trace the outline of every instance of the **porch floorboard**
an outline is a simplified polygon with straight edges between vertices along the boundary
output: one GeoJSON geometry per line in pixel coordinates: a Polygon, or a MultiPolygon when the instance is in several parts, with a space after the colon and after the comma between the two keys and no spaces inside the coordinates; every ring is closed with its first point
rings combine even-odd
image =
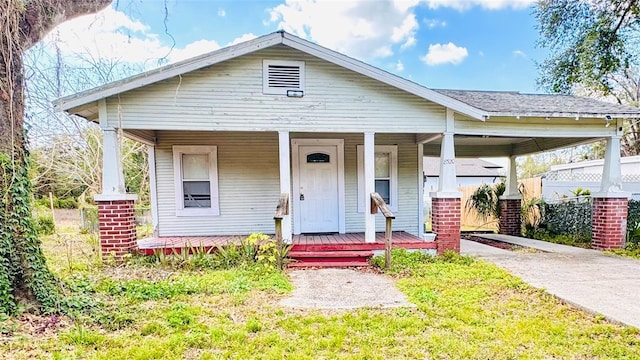
{"type": "MultiPolygon", "coordinates": [[[[218,235],[214,236],[182,236],[152,237],[138,240],[138,251],[143,254],[150,255],[163,250],[166,254],[179,253],[184,249],[208,252],[215,247],[235,244],[239,245],[242,238],[247,235],[218,235]]],[[[364,233],[358,233],[310,235],[293,235],[293,246],[292,251],[334,251],[357,250],[379,250],[384,249],[385,237],[384,231],[376,233],[376,243],[366,243],[364,233]]],[[[418,237],[403,231],[393,231],[392,246],[410,249],[436,249],[436,244],[432,241],[426,241],[418,237]]]]}

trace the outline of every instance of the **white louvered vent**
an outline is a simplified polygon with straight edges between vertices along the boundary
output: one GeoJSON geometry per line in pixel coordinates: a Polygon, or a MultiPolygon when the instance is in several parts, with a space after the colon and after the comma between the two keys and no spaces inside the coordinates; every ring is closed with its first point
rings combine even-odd
{"type": "Polygon", "coordinates": [[[304,91],[304,61],[263,60],[263,93],[267,94],[286,95],[288,90],[300,90],[304,91]]]}

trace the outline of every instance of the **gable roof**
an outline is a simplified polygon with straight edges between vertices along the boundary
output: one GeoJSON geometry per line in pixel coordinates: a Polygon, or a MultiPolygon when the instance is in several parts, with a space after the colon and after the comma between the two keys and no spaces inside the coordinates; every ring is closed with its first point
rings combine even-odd
{"type": "MultiPolygon", "coordinates": [[[[481,159],[473,158],[455,158],[456,172],[456,177],[505,177],[504,168],[496,164],[481,159]]],[[[423,171],[426,176],[431,177],[439,177],[440,170],[439,167],[440,165],[439,158],[435,157],[423,157],[423,171]]]]}
{"type": "Polygon", "coordinates": [[[458,100],[476,108],[486,111],[491,116],[531,116],[544,117],[548,116],[555,117],[604,117],[608,115],[614,117],[628,117],[633,118],[640,117],[640,108],[626,105],[622,105],[569,95],[547,94],[523,94],[518,92],[500,91],[484,91],[462,90],[434,89],[439,93],[458,100]]]}
{"type": "Polygon", "coordinates": [[[479,120],[485,120],[486,112],[461,101],[365,63],[282,31],[277,32],[189,59],[155,69],[92,89],[58,99],[54,103],[56,109],[73,113],[82,116],[80,110],[86,110],[88,106],[92,108],[88,113],[97,114],[97,106],[96,101],[127,91],[141,87],[244,55],[280,44],[284,45],[324,60],[405,91],[453,110],[479,120]]]}

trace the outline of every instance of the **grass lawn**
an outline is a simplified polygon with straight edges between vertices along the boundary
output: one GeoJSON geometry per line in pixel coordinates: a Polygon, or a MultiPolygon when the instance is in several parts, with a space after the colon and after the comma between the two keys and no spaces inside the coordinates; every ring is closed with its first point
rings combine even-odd
{"type": "Polygon", "coordinates": [[[402,252],[394,253],[395,266],[386,276],[392,276],[399,287],[417,307],[393,309],[366,308],[354,311],[301,310],[279,307],[278,300],[288,295],[292,288],[285,273],[266,271],[258,265],[222,270],[199,268],[196,261],[175,259],[164,264],[149,264],[146,260],[134,259],[125,266],[100,266],[95,257],[95,238],[70,234],[47,237],[44,244],[51,266],[65,282],[72,303],[79,309],[73,318],[24,315],[17,318],[0,318],[0,358],[32,359],[41,358],[66,359],[283,359],[528,359],[583,359],[640,358],[640,331],[617,325],[562,304],[556,299],[528,286],[499,268],[484,262],[457,256],[436,259],[402,252]]]}

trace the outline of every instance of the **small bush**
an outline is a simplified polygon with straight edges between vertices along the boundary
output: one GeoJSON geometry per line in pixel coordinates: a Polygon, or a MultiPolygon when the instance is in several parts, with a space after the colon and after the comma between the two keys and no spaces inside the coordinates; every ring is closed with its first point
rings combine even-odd
{"type": "Polygon", "coordinates": [[[35,217],[36,227],[39,235],[52,235],[55,231],[55,226],[52,215],[39,215],[35,217]]]}
{"type": "Polygon", "coordinates": [[[564,201],[553,204],[545,203],[543,217],[539,227],[547,231],[540,236],[552,238],[558,236],[567,236],[572,238],[578,243],[589,243],[591,239],[592,225],[592,202],[590,198],[586,198],[576,201],[564,201]]]}

